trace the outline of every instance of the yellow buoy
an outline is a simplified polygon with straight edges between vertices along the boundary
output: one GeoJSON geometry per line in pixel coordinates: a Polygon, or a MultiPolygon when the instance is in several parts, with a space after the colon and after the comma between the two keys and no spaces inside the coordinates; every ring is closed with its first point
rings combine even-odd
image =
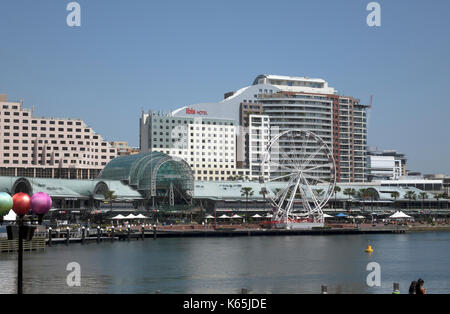
{"type": "Polygon", "coordinates": [[[369,253],[373,253],[373,250],[371,245],[367,245],[369,246],[365,249],[365,252],[369,253]]]}

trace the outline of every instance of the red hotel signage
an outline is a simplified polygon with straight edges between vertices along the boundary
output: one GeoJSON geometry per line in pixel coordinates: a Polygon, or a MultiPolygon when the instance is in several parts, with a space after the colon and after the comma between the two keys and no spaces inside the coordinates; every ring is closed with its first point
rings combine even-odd
{"type": "Polygon", "coordinates": [[[207,111],[201,110],[197,110],[197,111],[194,109],[190,108],[186,108],[186,114],[196,115],[194,114],[201,115],[208,115],[207,111]]]}

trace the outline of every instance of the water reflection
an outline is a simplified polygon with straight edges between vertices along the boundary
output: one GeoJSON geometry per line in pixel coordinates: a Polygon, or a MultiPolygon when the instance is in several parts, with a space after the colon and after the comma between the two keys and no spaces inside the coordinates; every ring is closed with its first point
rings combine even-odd
{"type": "MultiPolygon", "coordinates": [[[[61,245],[48,248],[46,252],[24,253],[24,293],[154,293],[157,289],[167,293],[237,293],[243,288],[249,289],[251,293],[319,293],[321,285],[327,285],[329,293],[391,293],[393,281],[400,282],[402,292],[406,291],[411,281],[423,277],[429,292],[449,293],[450,276],[447,272],[447,266],[450,259],[449,243],[450,233],[418,233],[402,235],[319,236],[226,238],[184,238],[108,243],[83,245],[75,244],[68,247],[61,245]],[[379,262],[382,272],[382,287],[369,288],[366,284],[366,265],[371,261],[379,262]],[[66,283],[66,265],[71,262],[78,262],[81,266],[81,287],[68,287],[66,283]],[[364,252],[369,240],[375,252],[371,255],[364,252]]],[[[5,293],[16,293],[16,254],[0,254],[0,292],[5,293]]]]}

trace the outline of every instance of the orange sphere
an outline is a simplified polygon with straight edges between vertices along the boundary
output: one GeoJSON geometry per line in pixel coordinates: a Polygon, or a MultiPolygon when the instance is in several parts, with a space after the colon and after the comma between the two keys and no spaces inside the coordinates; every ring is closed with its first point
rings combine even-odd
{"type": "Polygon", "coordinates": [[[29,195],[24,193],[18,193],[13,196],[13,211],[19,216],[23,216],[27,214],[30,210],[31,203],[31,199],[29,195]]]}

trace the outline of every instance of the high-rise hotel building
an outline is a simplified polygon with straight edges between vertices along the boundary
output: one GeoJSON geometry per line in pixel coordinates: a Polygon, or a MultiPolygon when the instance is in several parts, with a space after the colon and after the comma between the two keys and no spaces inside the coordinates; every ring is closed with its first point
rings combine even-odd
{"type": "Polygon", "coordinates": [[[143,112],[140,119],[140,149],[141,153],[156,151],[165,153],[173,157],[180,158],[186,161],[190,165],[196,180],[215,181],[225,181],[230,177],[236,175],[236,122],[230,119],[215,119],[205,118],[208,112],[197,112],[193,113],[188,107],[184,112],[188,112],[195,117],[178,117],[171,113],[156,113],[152,111],[145,113],[143,112]]]}
{"type": "MultiPolygon", "coordinates": [[[[360,103],[358,99],[348,96],[342,96],[324,80],[305,77],[296,77],[273,75],[259,75],[250,86],[225,94],[225,99],[216,103],[208,103],[192,105],[178,109],[173,113],[173,117],[194,117],[200,113],[203,117],[225,119],[229,119],[243,127],[242,110],[244,105],[255,107],[255,115],[266,115],[270,121],[270,130],[271,136],[290,129],[307,129],[319,136],[332,150],[336,166],[336,176],[338,182],[366,182],[366,147],[367,131],[366,114],[367,106],[360,103]],[[258,108],[262,107],[262,111],[258,108]]],[[[330,177],[331,167],[324,166],[314,175],[323,179],[330,177]]],[[[238,153],[238,163],[248,166],[248,160],[245,153],[238,153]]],[[[280,150],[288,151],[296,148],[288,141],[280,144],[280,150]]],[[[326,156],[317,155],[315,162],[327,164],[326,156]]],[[[238,128],[237,134],[238,138],[245,139],[238,128]]],[[[312,151],[317,148],[308,143],[308,149],[312,151]]],[[[248,139],[237,143],[250,143],[252,139],[248,139]]],[[[242,152],[248,152],[250,149],[243,147],[242,152]]],[[[307,143],[299,143],[300,146],[307,143]]]]}
{"type": "Polygon", "coordinates": [[[22,102],[8,102],[6,95],[0,95],[0,176],[13,176],[78,179],[90,179],[95,178],[109,161],[117,156],[117,150],[95,132],[81,120],[75,119],[43,118],[35,117],[30,109],[23,108],[22,102]]]}

